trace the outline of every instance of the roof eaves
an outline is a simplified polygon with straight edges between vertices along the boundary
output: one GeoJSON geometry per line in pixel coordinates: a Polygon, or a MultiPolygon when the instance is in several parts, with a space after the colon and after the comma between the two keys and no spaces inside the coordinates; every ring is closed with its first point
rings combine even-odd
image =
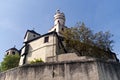
{"type": "Polygon", "coordinates": [[[27,30],[25,34],[24,39],[26,38],[28,32],[35,33],[33,34],[41,35],[33,30],[27,30]]]}
{"type": "Polygon", "coordinates": [[[28,41],[24,42],[26,44],[36,40],[42,37],[52,34],[56,34],[57,36],[57,32],[53,31],[42,35],[41,36],[28,41]]]}
{"type": "Polygon", "coordinates": [[[19,52],[19,50],[13,47],[14,48],[11,48],[7,50],[6,51],[6,52],[10,50],[15,50],[19,52]]]}

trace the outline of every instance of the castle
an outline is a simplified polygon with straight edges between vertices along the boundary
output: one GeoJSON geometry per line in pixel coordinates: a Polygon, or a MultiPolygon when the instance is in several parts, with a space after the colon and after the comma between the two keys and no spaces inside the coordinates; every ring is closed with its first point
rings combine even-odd
{"type": "MultiPolygon", "coordinates": [[[[75,53],[63,54],[68,52],[67,51],[64,46],[63,39],[62,41],[62,36],[60,32],[65,30],[67,27],[65,25],[65,16],[63,12],[60,12],[60,10],[57,10],[54,16],[54,25],[48,32],[48,33],[42,35],[38,33],[33,30],[27,30],[24,37],[24,42],[23,47],[19,50],[21,51],[19,51],[15,48],[12,48],[6,51],[7,53],[7,55],[12,54],[18,53],[20,52],[21,57],[20,60],[19,65],[28,64],[35,59],[41,59],[45,62],[61,61],[72,60],[78,60],[86,58],[84,57],[78,57],[75,53]]],[[[112,54],[114,58],[115,59],[112,59],[116,61],[117,59],[115,54],[112,54]]]]}
{"type": "Polygon", "coordinates": [[[54,25],[48,32],[48,33],[42,35],[38,33],[33,30],[27,30],[25,35],[24,38],[24,42],[23,47],[19,50],[18,50],[14,47],[9,49],[6,51],[6,55],[13,55],[21,53],[20,54],[20,60],[19,65],[22,65],[24,66],[20,66],[9,70],[0,73],[0,80],[119,80],[120,78],[120,74],[119,76],[120,70],[120,64],[117,60],[115,53],[112,53],[111,51],[112,59],[106,60],[99,59],[86,56],[79,56],[75,53],[68,53],[66,49],[65,50],[65,45],[63,42],[62,36],[60,32],[65,30],[67,28],[65,25],[65,17],[64,13],[63,13],[58,10],[57,10],[54,16],[54,25]],[[31,61],[35,59],[40,59],[40,58],[47,63],[29,64],[30,62],[31,61]],[[22,64],[27,64],[25,65],[22,64]]]}
{"type": "Polygon", "coordinates": [[[56,56],[56,55],[61,53],[65,53],[65,48],[64,50],[63,45],[61,41],[59,35],[60,37],[60,32],[62,29],[63,31],[65,27],[66,29],[65,22],[65,17],[64,13],[63,13],[58,10],[57,10],[54,16],[54,25],[48,32],[48,33],[41,35],[33,30],[27,30],[27,31],[24,38],[24,45],[21,50],[21,55],[20,62],[19,64],[21,65],[26,64],[35,59],[39,59],[40,57],[45,63],[47,59],[49,57],[56,56]]]}

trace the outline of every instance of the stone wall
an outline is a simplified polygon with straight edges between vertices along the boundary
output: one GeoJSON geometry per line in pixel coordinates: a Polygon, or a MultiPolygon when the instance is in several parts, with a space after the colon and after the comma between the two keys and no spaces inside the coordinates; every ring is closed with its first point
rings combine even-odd
{"type": "Polygon", "coordinates": [[[120,63],[110,62],[97,62],[98,70],[99,76],[99,80],[120,80],[120,63]]]}
{"type": "Polygon", "coordinates": [[[108,62],[97,60],[87,60],[85,61],[66,61],[62,62],[46,63],[42,63],[25,65],[20,67],[9,70],[5,72],[0,73],[0,80],[119,80],[120,78],[120,64],[115,62],[108,62]]]}
{"type": "Polygon", "coordinates": [[[75,53],[66,53],[68,54],[64,53],[66,54],[60,54],[55,56],[47,57],[46,61],[49,62],[53,62],[60,61],[58,62],[65,61],[77,61],[75,60],[79,61],[78,60],[82,61],[91,60],[95,60],[97,58],[93,58],[88,56],[77,56],[77,54],[75,53]]]}

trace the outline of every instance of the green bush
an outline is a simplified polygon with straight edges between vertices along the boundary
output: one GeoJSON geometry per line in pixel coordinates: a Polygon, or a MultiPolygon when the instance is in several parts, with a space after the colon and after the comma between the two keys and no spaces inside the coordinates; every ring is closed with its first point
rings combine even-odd
{"type": "Polygon", "coordinates": [[[36,59],[36,58],[30,62],[30,64],[39,63],[44,61],[40,58],[41,59],[36,59]]]}
{"type": "Polygon", "coordinates": [[[17,55],[6,55],[1,63],[1,71],[6,71],[7,70],[18,66],[20,58],[20,56],[16,54],[17,55]]]}

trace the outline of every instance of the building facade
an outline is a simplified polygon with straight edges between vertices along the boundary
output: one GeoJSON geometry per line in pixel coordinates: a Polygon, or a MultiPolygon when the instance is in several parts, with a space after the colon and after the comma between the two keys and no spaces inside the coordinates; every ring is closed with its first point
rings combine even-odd
{"type": "Polygon", "coordinates": [[[63,13],[58,10],[57,10],[54,16],[54,25],[48,32],[48,33],[41,35],[33,30],[27,30],[27,31],[24,38],[24,44],[22,48],[21,49],[21,56],[20,60],[19,65],[28,64],[35,59],[42,59],[45,63],[47,60],[47,58],[51,58],[57,55],[57,54],[66,53],[66,51],[62,43],[60,32],[63,31],[65,30],[63,29],[68,28],[65,25],[65,17],[64,13],[63,13]]]}
{"type": "MultiPolygon", "coordinates": [[[[61,31],[64,31],[67,27],[65,25],[65,19],[66,21],[64,13],[60,12],[60,10],[57,10],[54,16],[54,24],[52,28],[48,31],[48,33],[42,35],[38,33],[33,30],[27,30],[24,38],[24,42],[23,46],[20,51],[21,51],[21,56],[20,60],[19,65],[28,64],[32,61],[34,61],[36,59],[42,59],[42,61],[47,62],[61,61],[66,60],[64,61],[71,60],[80,60],[84,59],[84,58],[79,57],[81,56],[80,55],[76,55],[76,51],[74,54],[73,52],[70,54],[64,54],[62,53],[67,53],[67,50],[65,48],[62,40],[63,40],[61,33],[61,31]]],[[[114,53],[110,51],[105,51],[108,55],[106,56],[110,58],[108,59],[111,61],[118,61],[118,60],[115,53],[114,53]]],[[[81,55],[82,56],[87,56],[86,54],[90,53],[88,52],[90,51],[86,51],[85,53],[84,51],[84,55],[81,55]]],[[[85,60],[86,59],[87,59],[86,57],[85,60]]]]}

